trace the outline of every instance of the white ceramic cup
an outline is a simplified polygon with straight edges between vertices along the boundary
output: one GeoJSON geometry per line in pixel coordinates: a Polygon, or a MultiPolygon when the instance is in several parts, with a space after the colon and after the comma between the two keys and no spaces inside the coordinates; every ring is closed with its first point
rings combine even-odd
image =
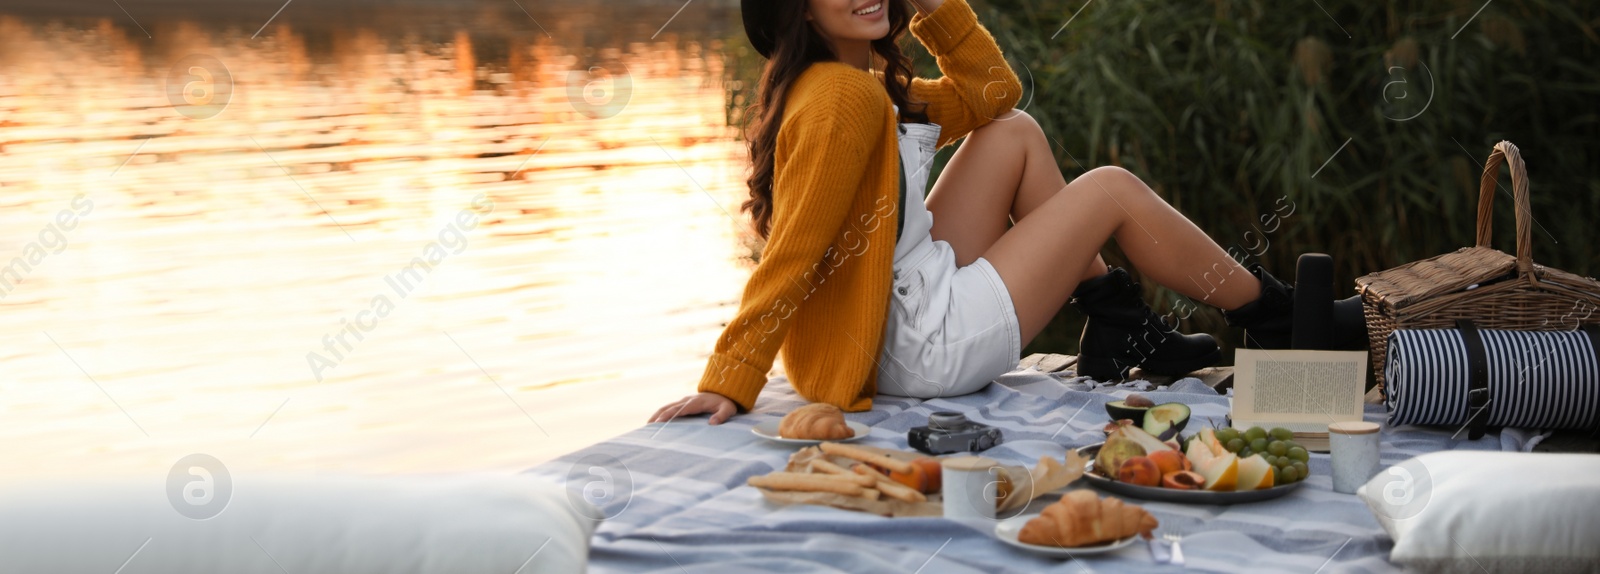
{"type": "Polygon", "coordinates": [[[957,456],[941,460],[942,507],[944,517],[954,519],[995,519],[996,511],[1000,462],[977,456],[957,456]]]}
{"type": "Polygon", "coordinates": [[[1330,424],[1328,428],[1332,469],[1332,487],[1335,492],[1353,494],[1377,472],[1380,460],[1380,424],[1363,421],[1344,421],[1330,424]]]}

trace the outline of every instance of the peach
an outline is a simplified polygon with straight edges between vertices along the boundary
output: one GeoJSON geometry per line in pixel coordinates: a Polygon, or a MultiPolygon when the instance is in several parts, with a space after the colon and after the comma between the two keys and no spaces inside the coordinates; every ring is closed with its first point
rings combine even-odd
{"type": "Polygon", "coordinates": [[[922,491],[927,494],[937,493],[941,491],[942,487],[942,465],[940,460],[936,458],[922,457],[913,461],[914,465],[922,467],[924,471],[926,488],[922,491]]]}
{"type": "Polygon", "coordinates": [[[1173,489],[1184,490],[1195,490],[1201,488],[1205,482],[1205,478],[1199,474],[1195,472],[1187,470],[1180,470],[1167,473],[1162,477],[1162,486],[1173,489]]]}
{"type": "Polygon", "coordinates": [[[1173,472],[1191,470],[1191,466],[1184,454],[1176,450],[1169,450],[1165,451],[1158,451],[1149,455],[1149,457],[1158,467],[1163,477],[1173,472]]]}
{"type": "Polygon", "coordinates": [[[1117,479],[1122,482],[1145,486],[1159,486],[1162,476],[1159,467],[1149,457],[1141,456],[1127,458],[1119,468],[1117,479]]]}
{"type": "Polygon", "coordinates": [[[911,471],[907,473],[889,472],[889,479],[927,494],[939,492],[941,488],[942,467],[938,459],[926,457],[921,457],[911,461],[911,471]]]}

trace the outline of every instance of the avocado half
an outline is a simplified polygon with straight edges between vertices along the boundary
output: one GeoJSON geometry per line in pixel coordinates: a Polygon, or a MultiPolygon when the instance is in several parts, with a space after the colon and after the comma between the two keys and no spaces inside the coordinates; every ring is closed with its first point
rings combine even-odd
{"type": "Polygon", "coordinates": [[[1154,407],[1138,407],[1128,406],[1124,400],[1117,400],[1106,403],[1105,408],[1112,421],[1124,419],[1129,419],[1133,421],[1137,424],[1142,424],[1147,412],[1154,407]]]}
{"type": "Polygon", "coordinates": [[[1144,412],[1142,420],[1142,427],[1145,431],[1161,440],[1165,440],[1174,436],[1185,427],[1191,415],[1191,409],[1183,403],[1169,402],[1150,407],[1144,412]]]}

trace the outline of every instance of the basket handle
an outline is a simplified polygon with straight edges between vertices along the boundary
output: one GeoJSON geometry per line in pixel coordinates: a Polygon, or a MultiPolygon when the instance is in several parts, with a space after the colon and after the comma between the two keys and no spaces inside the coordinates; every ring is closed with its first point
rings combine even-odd
{"type": "Polygon", "coordinates": [[[1476,245],[1480,247],[1491,247],[1492,211],[1500,165],[1503,161],[1508,165],[1512,180],[1516,227],[1516,264],[1519,276],[1531,278],[1532,268],[1531,245],[1531,222],[1532,218],[1529,194],[1529,184],[1524,163],[1517,147],[1510,142],[1502,140],[1494,146],[1493,151],[1487,159],[1480,183],[1480,193],[1478,208],[1476,245]]]}

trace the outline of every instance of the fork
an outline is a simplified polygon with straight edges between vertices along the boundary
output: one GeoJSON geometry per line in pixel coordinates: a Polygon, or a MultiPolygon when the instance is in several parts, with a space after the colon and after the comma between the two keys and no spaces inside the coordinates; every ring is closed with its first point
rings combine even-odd
{"type": "Polygon", "coordinates": [[[1156,539],[1152,539],[1148,541],[1148,545],[1151,555],[1153,561],[1157,563],[1170,563],[1171,559],[1171,555],[1169,551],[1164,548],[1162,542],[1156,539]]]}
{"type": "Polygon", "coordinates": [[[1184,559],[1181,548],[1180,543],[1183,535],[1169,533],[1161,535],[1163,539],[1171,543],[1171,557],[1168,563],[1176,565],[1184,565],[1184,559]]]}

